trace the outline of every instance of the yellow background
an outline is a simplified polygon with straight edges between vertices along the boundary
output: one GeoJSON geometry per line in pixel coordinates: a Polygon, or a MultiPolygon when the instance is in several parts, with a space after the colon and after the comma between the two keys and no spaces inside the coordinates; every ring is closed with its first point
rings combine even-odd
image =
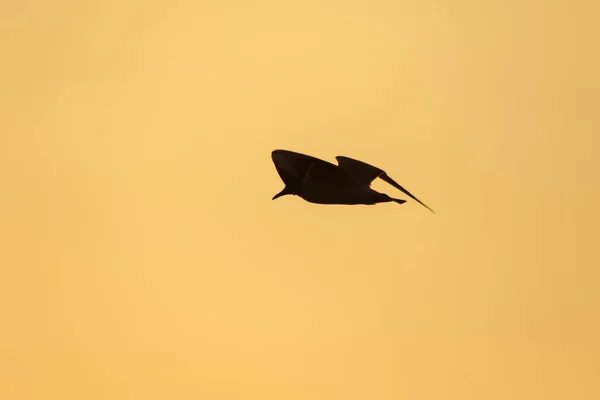
{"type": "MultiPolygon", "coordinates": [[[[0,247],[0,399],[600,399],[600,188],[598,6],[596,1],[356,1],[13,1],[0,4],[0,247]],[[275,148],[294,150],[333,161],[340,154],[376,164],[438,212],[435,216],[415,202],[369,206],[318,206],[291,196],[270,200],[283,186],[269,156],[275,148]]],[[[384,182],[373,187],[404,197],[384,182]]]]}

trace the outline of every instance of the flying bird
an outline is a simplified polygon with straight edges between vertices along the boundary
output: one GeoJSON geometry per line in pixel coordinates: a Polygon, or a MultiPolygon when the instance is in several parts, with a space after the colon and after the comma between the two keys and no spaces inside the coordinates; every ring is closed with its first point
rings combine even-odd
{"type": "Polygon", "coordinates": [[[389,177],[385,171],[361,161],[342,156],[336,156],[338,165],[307,155],[291,151],[278,149],[273,151],[271,156],[277,171],[285,185],[284,189],[271,199],[274,200],[285,195],[296,195],[309,202],[321,204],[370,205],[378,203],[393,202],[404,204],[405,200],[390,197],[386,194],[375,191],[369,186],[377,177],[398,189],[434,213],[434,211],[389,177]]]}

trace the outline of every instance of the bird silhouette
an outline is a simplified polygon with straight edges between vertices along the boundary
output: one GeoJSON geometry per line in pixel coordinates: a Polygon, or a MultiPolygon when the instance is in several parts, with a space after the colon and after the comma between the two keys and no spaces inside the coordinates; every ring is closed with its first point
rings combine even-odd
{"type": "Polygon", "coordinates": [[[277,171],[285,185],[284,189],[271,199],[274,200],[285,195],[296,195],[308,202],[320,204],[371,205],[378,203],[393,202],[404,204],[405,200],[390,197],[386,194],[375,191],[369,186],[376,178],[380,178],[404,193],[434,213],[434,211],[389,177],[385,171],[361,161],[342,156],[336,156],[338,165],[307,155],[291,151],[278,149],[273,151],[271,155],[277,171]]]}

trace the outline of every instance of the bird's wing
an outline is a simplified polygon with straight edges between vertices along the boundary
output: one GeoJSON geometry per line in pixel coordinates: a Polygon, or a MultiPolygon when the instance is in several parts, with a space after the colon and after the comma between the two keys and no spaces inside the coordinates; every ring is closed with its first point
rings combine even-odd
{"type": "Polygon", "coordinates": [[[344,170],[333,164],[326,162],[315,163],[310,166],[304,178],[305,181],[325,183],[332,187],[338,185],[350,186],[356,188],[363,188],[363,186],[355,180],[344,170]]]}
{"type": "Polygon", "coordinates": [[[281,150],[280,149],[272,151],[272,159],[279,174],[284,183],[288,184],[303,179],[311,165],[322,163],[331,164],[327,162],[314,157],[286,150],[281,150]]]}
{"type": "Polygon", "coordinates": [[[387,175],[386,172],[381,169],[360,161],[347,157],[341,156],[337,156],[338,165],[352,176],[354,180],[355,180],[361,184],[370,185],[374,179],[379,178],[390,184],[410,197],[432,212],[434,211],[418,199],[407,190],[400,185],[387,175]]]}
{"type": "Polygon", "coordinates": [[[358,183],[362,185],[370,185],[372,181],[385,172],[378,168],[363,162],[347,157],[341,156],[337,156],[338,166],[345,171],[358,183]]]}

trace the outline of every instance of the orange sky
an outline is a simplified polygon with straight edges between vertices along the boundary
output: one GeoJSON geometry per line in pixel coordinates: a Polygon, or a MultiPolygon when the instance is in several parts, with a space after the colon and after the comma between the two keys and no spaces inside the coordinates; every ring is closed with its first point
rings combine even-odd
{"type": "MultiPolygon", "coordinates": [[[[0,108],[0,181],[4,189],[0,206],[0,398],[5,399],[478,399],[600,399],[600,262],[598,254],[600,156],[598,6],[593,1],[369,1],[249,2],[245,1],[10,1],[0,6],[0,108]],[[435,216],[413,201],[367,206],[319,206],[290,196],[270,201],[283,187],[269,156],[275,147],[293,150],[330,160],[341,154],[377,165],[436,211],[435,216]]],[[[373,187],[402,198],[402,194],[381,181],[373,187]]]]}

